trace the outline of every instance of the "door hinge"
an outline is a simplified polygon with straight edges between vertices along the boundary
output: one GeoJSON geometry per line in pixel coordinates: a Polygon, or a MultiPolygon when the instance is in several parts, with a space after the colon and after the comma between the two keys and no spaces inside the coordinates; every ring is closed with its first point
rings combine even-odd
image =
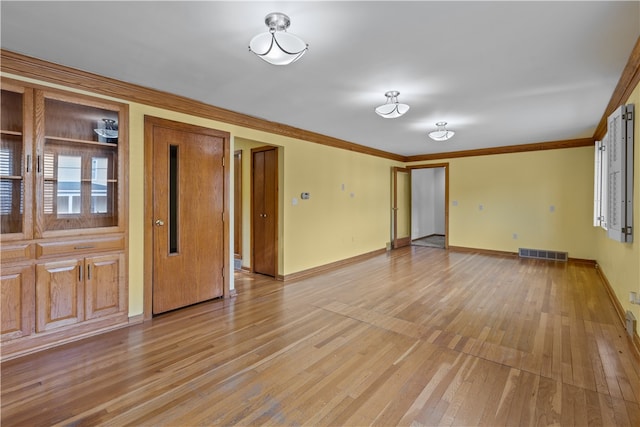
{"type": "Polygon", "coordinates": [[[222,276],[224,279],[225,275],[225,268],[223,265],[222,270],[222,276]]]}
{"type": "Polygon", "coordinates": [[[628,112],[624,115],[624,119],[629,121],[633,119],[633,112],[630,111],[628,112]]]}
{"type": "Polygon", "coordinates": [[[222,165],[224,168],[225,164],[225,159],[226,158],[222,157],[222,165]]]}
{"type": "Polygon", "coordinates": [[[630,226],[628,227],[622,227],[621,229],[622,233],[628,235],[632,235],[632,227],[630,226]]]}

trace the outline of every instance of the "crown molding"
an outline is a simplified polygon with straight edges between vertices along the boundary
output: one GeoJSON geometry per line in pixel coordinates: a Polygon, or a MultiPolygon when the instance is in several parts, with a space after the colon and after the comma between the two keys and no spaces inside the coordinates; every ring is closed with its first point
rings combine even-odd
{"type": "Polygon", "coordinates": [[[64,66],[2,49],[0,53],[0,70],[4,72],[102,95],[204,118],[252,129],[329,146],[397,161],[405,161],[404,156],[364,146],[336,138],[282,124],[261,119],[218,107],[177,95],[148,88],[64,66]]]}
{"type": "Polygon", "coordinates": [[[591,145],[606,133],[606,120],[613,110],[627,99],[640,81],[640,37],[639,37],[622,74],[617,86],[592,138],[586,138],[497,147],[451,152],[406,156],[392,153],[279,123],[265,120],[218,107],[177,95],[125,82],[5,50],[0,48],[0,71],[24,77],[116,98],[247,128],[337,148],[401,162],[412,162],[500,154],[580,147],[591,145]]]}
{"type": "Polygon", "coordinates": [[[526,152],[556,149],[573,148],[588,146],[593,146],[594,142],[594,138],[584,138],[580,139],[565,140],[537,143],[525,144],[470,150],[420,155],[407,157],[407,162],[426,161],[466,157],[526,152]]]}
{"type": "Polygon", "coordinates": [[[640,82],[640,37],[638,37],[623,72],[599,123],[594,134],[594,140],[601,140],[607,132],[607,119],[613,112],[617,108],[628,100],[632,92],[640,82]]]}

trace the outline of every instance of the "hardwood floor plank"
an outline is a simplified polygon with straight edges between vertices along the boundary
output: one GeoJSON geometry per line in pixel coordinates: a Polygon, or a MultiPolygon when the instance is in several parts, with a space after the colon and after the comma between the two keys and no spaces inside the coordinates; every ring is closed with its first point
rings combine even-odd
{"type": "Polygon", "coordinates": [[[592,265],[528,260],[502,256],[455,252],[423,247],[403,248],[288,283],[242,272],[235,273],[237,298],[216,300],[158,316],[145,323],[1,363],[1,421],[3,425],[380,425],[640,425],[640,362],[592,265]]]}
{"type": "Polygon", "coordinates": [[[537,396],[534,408],[535,412],[531,423],[536,426],[547,426],[560,424],[562,409],[562,383],[549,378],[540,377],[537,396]]]}

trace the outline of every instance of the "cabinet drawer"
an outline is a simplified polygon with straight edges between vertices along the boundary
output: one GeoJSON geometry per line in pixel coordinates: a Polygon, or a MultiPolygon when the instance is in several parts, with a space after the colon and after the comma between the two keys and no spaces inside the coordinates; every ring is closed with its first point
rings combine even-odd
{"type": "Polygon", "coordinates": [[[33,244],[16,244],[14,245],[2,245],[0,255],[2,263],[18,263],[22,261],[27,261],[33,258],[33,244]]]}
{"type": "Polygon", "coordinates": [[[88,239],[64,241],[48,242],[41,242],[36,244],[36,252],[37,258],[43,258],[69,254],[80,254],[84,253],[117,250],[124,250],[124,237],[120,236],[114,237],[104,237],[88,239]]]}

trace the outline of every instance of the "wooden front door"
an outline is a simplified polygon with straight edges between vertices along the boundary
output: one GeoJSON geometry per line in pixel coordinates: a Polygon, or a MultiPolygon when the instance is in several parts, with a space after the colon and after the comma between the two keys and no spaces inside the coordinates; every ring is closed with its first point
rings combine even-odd
{"type": "Polygon", "coordinates": [[[173,122],[161,121],[152,128],[153,150],[153,262],[152,311],[156,314],[215,298],[223,295],[225,257],[224,252],[224,166],[225,138],[211,134],[210,130],[173,122]]]}
{"type": "Polygon", "coordinates": [[[278,221],[277,217],[278,183],[278,153],[276,147],[265,147],[252,150],[252,243],[252,258],[253,272],[275,277],[277,273],[277,231],[278,221]]]}

